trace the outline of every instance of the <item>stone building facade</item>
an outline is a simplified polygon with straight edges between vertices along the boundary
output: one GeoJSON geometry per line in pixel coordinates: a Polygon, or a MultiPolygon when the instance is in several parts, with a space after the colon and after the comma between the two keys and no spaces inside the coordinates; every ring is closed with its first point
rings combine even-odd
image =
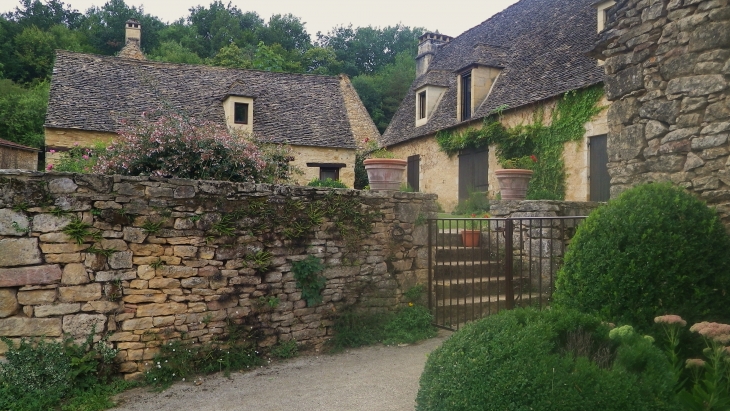
{"type": "MultiPolygon", "coordinates": [[[[532,124],[535,113],[542,107],[547,124],[556,102],[567,92],[588,88],[600,84],[603,79],[603,70],[594,59],[584,54],[594,43],[599,21],[593,0],[522,0],[454,38],[434,33],[421,35],[417,59],[417,76],[383,136],[383,143],[400,158],[410,157],[418,172],[418,179],[408,178],[419,183],[419,191],[438,194],[440,204],[449,212],[472,191],[487,191],[492,198],[499,192],[494,171],[501,169],[494,154],[494,147],[463,151],[450,157],[440,150],[435,137],[438,132],[456,132],[481,127],[485,118],[501,112],[501,120],[507,127],[532,124]]],[[[589,142],[596,136],[604,141],[607,130],[605,111],[586,125],[586,134],[582,141],[566,144],[563,157],[568,175],[566,199],[574,201],[606,200],[609,192],[602,193],[603,198],[590,198],[590,183],[599,179],[589,179],[589,142]]],[[[600,171],[605,174],[605,160],[600,171]]]]}
{"type": "MultiPolygon", "coordinates": [[[[179,338],[200,344],[225,335],[227,322],[246,325],[258,333],[257,344],[262,348],[293,339],[309,347],[318,348],[333,334],[332,324],[338,312],[348,308],[373,311],[394,310],[403,302],[400,295],[414,285],[426,283],[428,262],[426,218],[435,217],[435,195],[414,193],[376,192],[152,178],[7,171],[0,175],[0,335],[16,341],[24,337],[43,336],[54,339],[66,334],[78,339],[90,334],[93,326],[121,351],[117,358],[121,371],[131,378],[138,375],[163,342],[179,338]],[[293,275],[293,264],[312,255],[326,264],[323,302],[309,307],[293,275]],[[322,218],[300,237],[287,236],[304,215],[322,218]],[[373,218],[358,238],[350,236],[358,231],[347,225],[363,211],[373,218]],[[323,204],[333,208],[330,214],[308,215],[307,210],[317,211],[323,204]],[[68,226],[89,231],[79,238],[70,237],[68,226]],[[268,255],[268,265],[253,262],[268,255]]],[[[0,354],[8,349],[0,342],[0,354]]]]}
{"type": "Polygon", "coordinates": [[[608,24],[593,52],[605,60],[606,79],[605,84],[606,94],[612,105],[608,112],[609,132],[608,140],[611,183],[611,196],[615,197],[628,188],[641,183],[667,181],[688,189],[717,209],[726,224],[730,223],[730,123],[730,7],[727,0],[622,0],[608,10],[608,24]]]}

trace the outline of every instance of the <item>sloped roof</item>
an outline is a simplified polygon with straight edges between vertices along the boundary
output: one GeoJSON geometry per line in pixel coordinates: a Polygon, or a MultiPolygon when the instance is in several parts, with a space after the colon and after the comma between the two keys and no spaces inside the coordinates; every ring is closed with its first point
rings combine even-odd
{"type": "Polygon", "coordinates": [[[522,0],[457,37],[436,52],[426,73],[416,79],[383,136],[384,144],[391,145],[434,133],[461,123],[457,118],[457,71],[470,65],[477,64],[503,68],[488,97],[480,106],[473,109],[472,121],[487,116],[497,108],[506,105],[509,110],[560,95],[568,91],[601,83],[604,72],[595,60],[585,55],[596,40],[597,12],[592,6],[595,0],[522,0]],[[442,85],[448,83],[445,94],[424,125],[415,128],[415,90],[426,84],[442,85]]]}
{"type": "Polygon", "coordinates": [[[232,69],[199,65],[174,64],[68,52],[57,51],[51,86],[49,104],[44,127],[114,132],[120,118],[139,116],[143,112],[157,109],[164,105],[197,117],[218,122],[225,122],[222,101],[229,95],[243,95],[255,98],[253,130],[257,136],[281,143],[322,147],[355,148],[352,126],[348,119],[339,77],[232,69]]]}
{"type": "Polygon", "coordinates": [[[37,152],[41,150],[23,145],[0,138],[0,146],[29,151],[33,151],[37,152]]]}

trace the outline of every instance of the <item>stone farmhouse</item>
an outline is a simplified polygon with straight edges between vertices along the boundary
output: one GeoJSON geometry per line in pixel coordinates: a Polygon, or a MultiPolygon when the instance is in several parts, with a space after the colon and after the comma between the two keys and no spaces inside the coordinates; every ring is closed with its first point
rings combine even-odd
{"type": "MultiPolygon", "coordinates": [[[[353,187],[356,144],[368,138],[380,139],[380,135],[348,78],[329,76],[268,72],[195,65],[162,63],[146,60],[139,46],[141,27],[135,20],[128,20],[126,30],[126,46],[117,57],[113,57],[58,51],[53,72],[48,109],[45,124],[46,149],[67,150],[77,143],[84,146],[92,145],[94,141],[108,141],[115,137],[119,119],[133,118],[162,107],[202,119],[225,123],[230,127],[242,130],[270,142],[288,144],[293,148],[293,165],[303,171],[303,175],[294,176],[300,185],[317,178],[336,178],[353,187]]],[[[50,164],[57,160],[57,155],[48,157],[50,164]]]]}
{"type": "MultiPolygon", "coordinates": [[[[604,71],[599,62],[586,54],[591,48],[604,24],[606,9],[615,4],[611,0],[595,4],[595,0],[522,0],[455,38],[428,32],[420,38],[417,60],[417,77],[383,137],[384,144],[400,158],[409,158],[408,183],[416,190],[438,194],[440,204],[447,210],[451,210],[473,190],[488,191],[492,198],[499,190],[494,172],[499,166],[493,148],[463,151],[457,156],[449,157],[439,149],[435,136],[439,131],[480,127],[485,118],[500,108],[504,109],[501,121],[506,127],[531,123],[536,110],[543,109],[546,123],[556,103],[566,92],[602,84],[604,71]]],[[[606,201],[609,195],[606,150],[606,109],[596,117],[587,124],[583,141],[567,143],[563,155],[566,166],[566,200],[583,201],[606,201]]],[[[599,104],[608,105],[604,98],[599,104]]]]}

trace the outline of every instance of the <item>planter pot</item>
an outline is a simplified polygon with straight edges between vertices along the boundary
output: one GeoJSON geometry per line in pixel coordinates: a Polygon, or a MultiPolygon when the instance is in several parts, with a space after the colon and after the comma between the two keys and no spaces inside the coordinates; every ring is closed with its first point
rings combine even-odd
{"type": "Polygon", "coordinates": [[[399,190],[403,180],[403,176],[407,166],[407,160],[399,159],[375,158],[370,159],[365,159],[363,162],[368,175],[370,190],[399,190]]]}
{"type": "Polygon", "coordinates": [[[526,196],[529,181],[534,171],[523,169],[504,169],[495,171],[496,176],[500,187],[501,197],[502,200],[524,200],[526,196]]]}
{"type": "Polygon", "coordinates": [[[481,230],[462,230],[460,234],[461,234],[462,243],[464,247],[478,247],[480,243],[481,235],[481,230]]]}

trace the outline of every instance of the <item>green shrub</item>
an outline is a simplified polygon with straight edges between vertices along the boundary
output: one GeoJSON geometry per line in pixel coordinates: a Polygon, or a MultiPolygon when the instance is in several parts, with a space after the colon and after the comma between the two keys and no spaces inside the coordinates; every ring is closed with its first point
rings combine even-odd
{"type": "Polygon", "coordinates": [[[94,343],[94,332],[87,337],[85,344],[77,345],[69,338],[62,342],[48,341],[42,338],[29,341],[23,339],[17,346],[8,338],[1,338],[9,348],[6,354],[6,362],[0,364],[0,410],[29,411],[44,411],[64,405],[64,409],[102,410],[114,406],[108,398],[129,386],[123,382],[117,381],[109,382],[114,370],[113,358],[117,355],[117,351],[109,346],[105,339],[94,343]]]}
{"type": "Polygon", "coordinates": [[[308,186],[315,187],[339,188],[349,188],[345,184],[338,180],[334,180],[330,178],[325,179],[327,180],[322,180],[315,178],[307,184],[308,186]]]}
{"type": "Polygon", "coordinates": [[[490,203],[486,192],[482,192],[469,190],[469,195],[467,199],[460,201],[451,214],[458,215],[467,215],[474,214],[481,215],[490,211],[490,203]]]}
{"type": "Polygon", "coordinates": [[[664,356],[651,342],[627,328],[619,330],[610,340],[608,327],[596,317],[571,311],[518,309],[504,312],[467,325],[430,354],[420,381],[416,411],[445,411],[472,410],[476,411],[533,410],[579,411],[588,410],[612,411],[675,410],[672,373],[664,356]]]}
{"type": "Polygon", "coordinates": [[[410,344],[422,340],[434,337],[436,334],[436,329],[432,326],[433,318],[427,307],[415,305],[401,308],[385,325],[383,343],[387,345],[402,344],[410,344]]]}
{"type": "Polygon", "coordinates": [[[592,213],[586,221],[580,225],[565,257],[564,267],[559,271],[556,284],[555,305],[596,313],[603,319],[632,324],[645,331],[650,327],[655,316],[671,313],[680,315],[690,323],[704,320],[721,321],[730,319],[730,307],[727,303],[726,294],[730,289],[730,241],[716,213],[699,200],[682,190],[666,184],[648,184],[628,190],[617,199],[592,213]]]}

